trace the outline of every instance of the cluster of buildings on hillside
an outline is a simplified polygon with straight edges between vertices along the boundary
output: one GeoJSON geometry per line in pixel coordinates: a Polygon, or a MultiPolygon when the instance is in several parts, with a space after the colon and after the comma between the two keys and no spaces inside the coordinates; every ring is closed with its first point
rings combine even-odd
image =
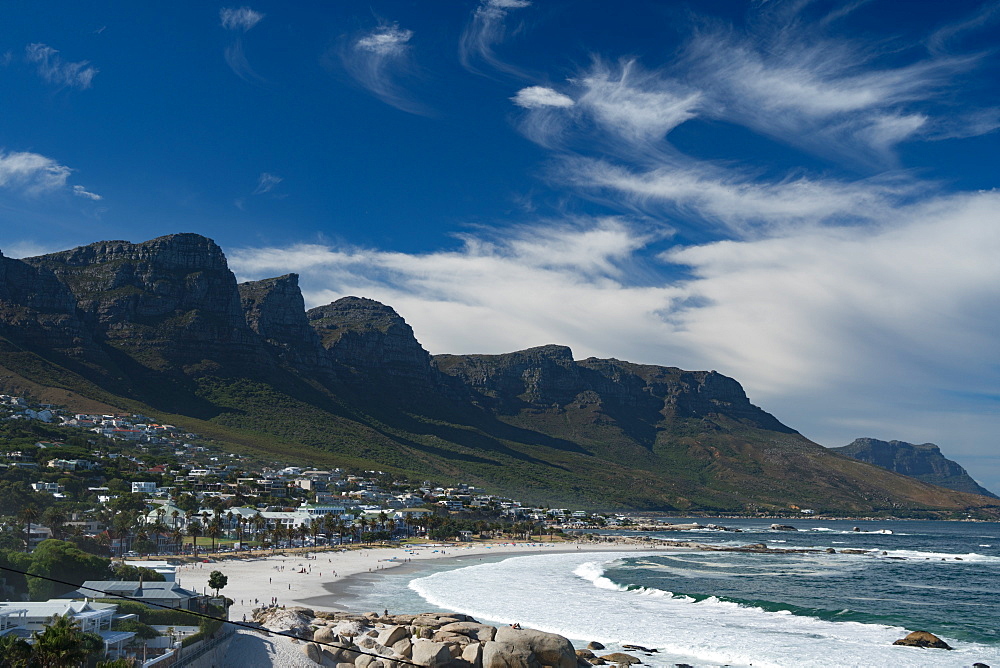
{"type": "MultiPolygon", "coordinates": [[[[251,473],[241,459],[204,444],[190,443],[198,436],[142,415],[64,414],[51,405],[32,405],[22,397],[0,395],[0,401],[12,414],[7,418],[45,420],[62,426],[89,430],[109,439],[118,447],[96,448],[90,458],[59,457],[59,441],[37,441],[38,453],[32,457],[21,451],[8,452],[0,467],[29,467],[44,472],[72,472],[86,479],[107,463],[119,464],[118,469],[131,471],[130,492],[147,496],[146,526],[159,524],[171,530],[187,530],[191,522],[217,521],[226,535],[256,523],[258,530],[277,527],[300,530],[328,517],[350,529],[362,521],[383,526],[412,527],[435,506],[451,512],[484,511],[522,521],[544,522],[566,528],[591,527],[596,520],[607,525],[619,524],[623,518],[590,516],[585,511],[528,507],[514,499],[487,494],[467,485],[445,488],[425,483],[419,486],[386,485],[381,471],[350,474],[341,469],[323,470],[293,466],[264,466],[251,473]],[[153,451],[177,463],[148,466],[145,462],[153,451]],[[179,495],[191,494],[202,507],[177,506],[179,495]]],[[[63,479],[50,476],[31,485],[34,491],[68,499],[63,479]]],[[[104,505],[113,502],[118,492],[103,486],[88,486],[83,493],[104,505]]],[[[35,526],[31,542],[36,543],[52,535],[45,526],[35,526]]],[[[159,540],[165,549],[170,541],[163,536],[159,540]]],[[[327,532],[331,523],[323,522],[327,532]]]]}

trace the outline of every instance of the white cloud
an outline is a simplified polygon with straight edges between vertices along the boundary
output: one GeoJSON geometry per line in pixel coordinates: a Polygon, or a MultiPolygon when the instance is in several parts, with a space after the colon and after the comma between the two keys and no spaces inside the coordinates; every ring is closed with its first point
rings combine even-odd
{"type": "Polygon", "coordinates": [[[481,0],[473,15],[469,24],[464,31],[459,42],[459,55],[462,65],[471,72],[480,73],[474,61],[481,60],[496,70],[519,75],[521,71],[499,59],[494,52],[494,47],[504,41],[507,36],[506,19],[511,11],[528,7],[532,4],[527,0],[481,0]]]}
{"type": "Polygon", "coordinates": [[[398,24],[380,26],[374,31],[358,39],[355,44],[355,48],[371,52],[379,56],[396,56],[402,54],[405,50],[409,41],[413,35],[413,31],[399,28],[398,24]]]}
{"type": "Polygon", "coordinates": [[[252,194],[262,194],[270,192],[275,187],[283,181],[282,177],[270,173],[264,172],[259,175],[257,185],[252,194]]]}
{"type": "Polygon", "coordinates": [[[87,191],[83,186],[79,185],[74,185],[72,189],[73,194],[77,196],[96,201],[102,200],[104,198],[100,195],[87,191]]]}
{"type": "Polygon", "coordinates": [[[224,58],[227,64],[237,76],[249,83],[260,84],[265,80],[258,75],[250,64],[244,51],[243,34],[255,27],[266,15],[244,6],[239,8],[224,8],[220,10],[220,25],[225,29],[235,33],[224,50],[224,58]]]}
{"type": "Polygon", "coordinates": [[[631,141],[662,139],[669,131],[695,116],[702,95],[675,81],[664,79],[653,73],[643,72],[635,61],[624,61],[616,71],[599,62],[577,82],[585,91],[578,101],[605,129],[631,141]]]}
{"type": "Polygon", "coordinates": [[[984,435],[995,421],[992,404],[977,411],[950,395],[955,392],[996,394],[1000,370],[983,362],[994,358],[1000,322],[1000,262],[1000,193],[988,192],[933,198],[919,204],[894,204],[879,225],[789,229],[779,236],[674,247],[654,258],[666,238],[621,219],[542,224],[497,234],[467,235],[460,250],[417,254],[311,245],[229,251],[230,263],[242,280],[298,271],[309,307],[350,294],[371,297],[395,307],[411,324],[422,343],[433,353],[499,353],[547,343],[569,344],[578,358],[592,355],[693,369],[717,369],[742,381],[753,400],[785,422],[828,445],[841,445],[882,425],[876,436],[922,442],[935,439],[947,449],[973,452],[975,443],[960,440],[953,424],[950,442],[940,420],[962,420],[984,435]]]}
{"type": "Polygon", "coordinates": [[[679,216],[721,226],[723,232],[740,237],[766,236],[786,233],[788,229],[824,225],[851,225],[863,222],[877,222],[891,215],[898,202],[918,189],[929,185],[888,179],[854,182],[814,179],[803,176],[774,182],[760,181],[740,172],[682,158],[671,163],[661,159],[663,166],[646,171],[637,171],[601,160],[582,158],[565,158],[557,178],[585,189],[596,189],[609,192],[612,200],[662,215],[679,216]]]}
{"type": "Polygon", "coordinates": [[[261,83],[263,80],[252,67],[245,55],[243,43],[241,38],[236,38],[233,42],[226,47],[224,51],[224,58],[227,64],[237,76],[250,83],[261,83]]]}
{"type": "MultiPolygon", "coordinates": [[[[68,179],[73,170],[48,157],[32,152],[0,152],[0,189],[7,189],[31,196],[39,196],[43,194],[56,192],[66,189],[68,179]]],[[[101,200],[101,196],[87,191],[83,186],[76,185],[70,190],[75,195],[94,200],[101,200]]]]}
{"type": "Polygon", "coordinates": [[[47,45],[40,43],[31,43],[26,48],[26,58],[28,62],[36,64],[38,74],[49,83],[83,89],[91,87],[93,78],[98,74],[99,70],[89,65],[89,61],[67,62],[60,57],[57,50],[47,45]]]}
{"type": "Polygon", "coordinates": [[[246,32],[253,28],[264,18],[265,14],[256,11],[245,6],[238,8],[226,8],[220,9],[220,21],[223,28],[230,30],[242,32],[246,32]]]}
{"type": "Polygon", "coordinates": [[[72,169],[40,154],[28,152],[18,152],[6,153],[0,152],[0,188],[19,189],[33,195],[48,191],[58,190],[65,187],[72,169]]]}
{"type": "Polygon", "coordinates": [[[350,76],[380,100],[401,110],[417,114],[429,114],[427,107],[413,99],[400,80],[414,76],[416,69],[412,61],[410,40],[415,36],[412,30],[400,28],[397,23],[380,25],[375,29],[351,40],[350,44],[340,52],[340,56],[344,67],[350,76]]]}
{"type": "Polygon", "coordinates": [[[547,107],[567,108],[574,106],[574,100],[570,97],[547,87],[539,86],[532,86],[520,89],[512,99],[516,105],[529,109],[547,107]]]}
{"type": "Polygon", "coordinates": [[[894,145],[917,134],[921,114],[905,111],[908,104],[933,101],[975,65],[978,58],[938,55],[891,66],[882,65],[882,58],[891,47],[863,47],[847,38],[831,37],[825,30],[827,23],[807,24],[794,15],[802,6],[783,5],[776,11],[781,21],[764,11],[766,18],[742,35],[731,29],[700,30],[689,40],[682,58],[673,66],[680,77],[704,93],[704,114],[740,124],[784,142],[824,156],[870,164],[892,163],[894,145]],[[897,119],[891,127],[886,125],[888,119],[897,119]]]}

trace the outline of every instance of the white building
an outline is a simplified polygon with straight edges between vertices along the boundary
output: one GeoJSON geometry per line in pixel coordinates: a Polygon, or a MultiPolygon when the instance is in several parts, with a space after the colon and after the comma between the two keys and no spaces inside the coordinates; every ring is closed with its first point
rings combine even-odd
{"type": "Polygon", "coordinates": [[[156,493],[157,490],[157,486],[155,482],[132,482],[131,485],[132,489],[132,493],[139,493],[152,495],[156,493]]]}

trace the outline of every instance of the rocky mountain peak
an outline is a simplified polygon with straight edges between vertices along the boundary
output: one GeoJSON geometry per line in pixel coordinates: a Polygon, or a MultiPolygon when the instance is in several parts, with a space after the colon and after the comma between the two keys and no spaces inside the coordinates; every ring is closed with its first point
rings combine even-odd
{"type": "Polygon", "coordinates": [[[195,234],[173,234],[137,244],[124,241],[103,241],[66,251],[25,259],[26,263],[44,272],[49,272],[72,293],[77,313],[98,339],[125,349],[140,351],[147,364],[158,367],[226,360],[261,363],[259,340],[246,324],[234,277],[219,246],[208,238],[195,234]]]}
{"type": "Polygon", "coordinates": [[[430,357],[415,338],[412,328],[390,307],[371,299],[348,296],[326,305],[310,309],[305,315],[334,364],[350,369],[355,376],[375,375],[395,378],[415,387],[430,387],[435,385],[433,370],[430,365],[430,357]]]}
{"type": "Polygon", "coordinates": [[[996,497],[993,493],[980,486],[960,464],[945,457],[938,446],[932,443],[914,444],[897,440],[887,441],[865,437],[859,438],[845,446],[830,449],[837,453],[933,484],[959,491],[996,497]]]}
{"type": "Polygon", "coordinates": [[[306,316],[304,301],[298,282],[298,274],[292,273],[282,276],[241,283],[238,288],[242,307],[248,326],[276,349],[280,358],[298,367],[330,367],[329,362],[320,345],[319,339],[306,316]]]}

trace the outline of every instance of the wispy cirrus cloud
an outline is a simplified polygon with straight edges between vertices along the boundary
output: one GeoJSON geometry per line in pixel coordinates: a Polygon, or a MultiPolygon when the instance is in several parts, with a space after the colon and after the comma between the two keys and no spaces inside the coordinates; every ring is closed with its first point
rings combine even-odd
{"type": "Polygon", "coordinates": [[[416,68],[411,54],[412,48],[410,42],[414,35],[412,30],[401,28],[398,23],[383,23],[374,29],[351,38],[341,47],[340,58],[345,70],[358,83],[383,102],[403,111],[416,114],[429,114],[428,107],[414,99],[400,80],[416,75],[416,68]]]}
{"type": "Polygon", "coordinates": [[[104,199],[101,195],[88,191],[81,185],[74,185],[72,188],[73,195],[94,201],[98,201],[104,199]]]}
{"type": "Polygon", "coordinates": [[[33,43],[26,46],[25,51],[27,61],[35,65],[37,73],[47,82],[63,87],[71,87],[83,90],[91,87],[94,78],[100,70],[91,66],[89,61],[67,62],[58,55],[59,51],[43,43],[33,43]]]}
{"type": "Polygon", "coordinates": [[[537,225],[465,236],[461,249],[420,254],[308,244],[228,251],[231,264],[242,280],[298,271],[309,307],[347,295],[368,296],[395,307],[412,325],[424,345],[433,353],[499,353],[547,343],[569,344],[579,359],[591,355],[722,371],[743,381],[753,399],[788,420],[811,411],[803,401],[824,406],[828,417],[813,422],[810,436],[830,446],[850,442],[865,419],[895,429],[894,438],[947,441],[947,419],[962,419],[986,436],[994,420],[990,406],[977,413],[946,397],[951,390],[990,392],[1000,381],[1000,372],[981,363],[991,357],[1000,323],[996,285],[1000,283],[1000,194],[991,192],[932,197],[920,203],[896,203],[879,225],[800,228],[781,236],[669,246],[671,238],[641,222],[620,218],[541,222],[537,225]],[[922,410],[929,400],[941,409],[933,416],[922,410]]]}
{"type": "Polygon", "coordinates": [[[598,60],[576,83],[584,91],[579,100],[580,107],[584,109],[607,131],[613,132],[619,138],[631,141],[660,141],[674,128],[696,116],[703,94],[679,83],[642,70],[634,60],[624,60],[614,68],[598,60]]]}
{"type": "Polygon", "coordinates": [[[512,11],[531,6],[530,0],[481,0],[459,41],[459,56],[461,64],[472,73],[483,74],[476,65],[480,61],[497,70],[517,75],[522,75],[520,70],[497,57],[493,48],[502,43],[509,33],[506,23],[508,16],[512,11]]]}
{"type": "MultiPolygon", "coordinates": [[[[623,143],[647,153],[652,149],[676,154],[665,138],[676,126],[695,118],[735,124],[813,155],[873,171],[895,166],[897,145],[907,141],[974,136],[994,131],[1000,125],[995,107],[956,114],[950,97],[984,57],[981,53],[958,55],[938,51],[919,53],[895,43],[862,43],[836,33],[838,21],[860,7],[861,3],[815,18],[804,17],[811,3],[777,3],[759,6],[743,28],[709,22],[693,26],[677,57],[649,70],[630,57],[613,64],[599,58],[568,80],[554,93],[571,97],[575,104],[562,110],[543,104],[523,104],[520,95],[511,99],[532,112],[521,119],[521,130],[531,139],[551,148],[564,145],[572,125],[581,144],[596,145],[621,157],[623,143]]],[[[970,25],[979,27],[986,19],[978,16],[970,25]]],[[[537,86],[523,89],[528,96],[537,86]]]]}
{"type": "Polygon", "coordinates": [[[224,8],[220,10],[220,20],[222,27],[228,30],[243,32],[247,32],[255,26],[263,19],[265,15],[245,6],[238,8],[224,8]]]}
{"type": "Polygon", "coordinates": [[[551,107],[562,108],[572,107],[575,103],[574,99],[566,95],[558,92],[551,88],[540,86],[529,86],[518,91],[515,96],[510,99],[518,106],[528,109],[551,107]]]}
{"type": "Polygon", "coordinates": [[[953,86],[957,77],[969,71],[978,59],[974,56],[932,56],[901,64],[879,64],[886,54],[874,46],[862,47],[847,39],[828,36],[816,26],[792,20],[791,25],[779,28],[766,21],[763,28],[740,34],[727,27],[700,32],[688,42],[682,59],[675,66],[676,75],[703,92],[704,115],[735,123],[819,155],[876,166],[892,163],[895,144],[920,134],[928,120],[922,113],[908,110],[909,104],[931,102],[953,86]]]}
{"type": "MultiPolygon", "coordinates": [[[[67,181],[73,170],[48,157],[32,152],[0,152],[0,188],[24,194],[32,197],[66,190],[67,181]]],[[[75,195],[94,200],[101,200],[101,196],[87,191],[83,186],[75,185],[71,191],[75,195]]]]}
{"type": "Polygon", "coordinates": [[[270,192],[279,184],[283,181],[283,178],[274,174],[266,172],[264,172],[259,175],[257,184],[252,194],[256,195],[263,194],[270,192]]]}
{"type": "Polygon", "coordinates": [[[916,191],[931,189],[931,184],[887,177],[853,182],[803,176],[791,177],[778,181],[759,180],[752,174],[680,158],[672,164],[665,161],[653,169],[635,169],[593,158],[567,157],[556,164],[557,179],[587,191],[601,191],[609,199],[654,216],[693,220],[704,232],[714,226],[713,232],[744,238],[754,238],[787,234],[791,229],[825,226],[849,226],[861,224],[877,224],[916,191]]]}
{"type": "Polygon", "coordinates": [[[245,6],[238,8],[222,8],[219,13],[221,26],[234,34],[230,44],[224,49],[224,59],[235,74],[245,81],[252,83],[259,83],[264,80],[254,71],[246,56],[244,48],[243,35],[256,26],[266,15],[245,6]]]}

